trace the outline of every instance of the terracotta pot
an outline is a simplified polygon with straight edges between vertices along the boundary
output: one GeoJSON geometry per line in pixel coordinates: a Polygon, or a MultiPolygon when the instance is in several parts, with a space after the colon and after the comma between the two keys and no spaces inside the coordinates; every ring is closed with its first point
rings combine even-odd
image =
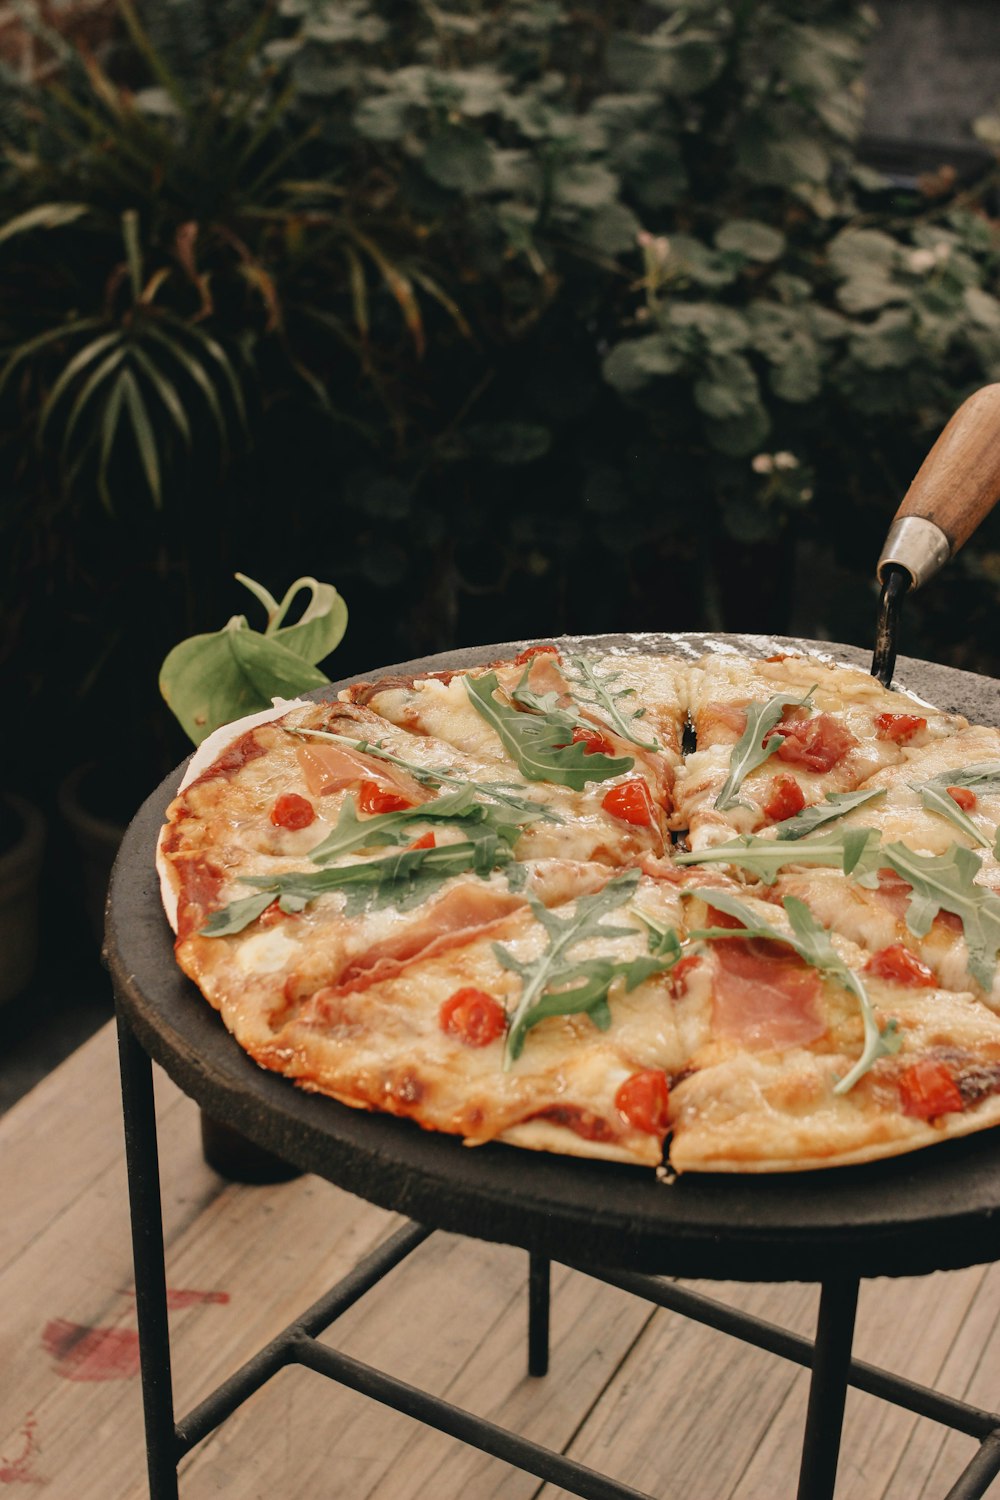
{"type": "Polygon", "coordinates": [[[5,794],[4,801],[12,811],[20,829],[16,842],[0,853],[0,953],[4,954],[0,968],[0,1004],[7,1002],[25,988],[33,974],[38,950],[39,885],[44,848],[45,826],[42,814],[32,805],[13,795],[5,794]]]}

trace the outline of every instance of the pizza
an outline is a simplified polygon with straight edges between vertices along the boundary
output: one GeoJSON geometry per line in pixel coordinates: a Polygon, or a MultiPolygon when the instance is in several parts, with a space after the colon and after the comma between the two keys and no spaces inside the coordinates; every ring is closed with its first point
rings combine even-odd
{"type": "Polygon", "coordinates": [[[392,1113],[475,1146],[490,1142],[683,1172],[779,1172],[854,1164],[903,1153],[1000,1123],[1000,733],[881,686],[861,670],[802,653],[752,660],[728,650],[695,661],[634,651],[579,652],[544,643],[486,666],[359,682],[331,701],[285,703],[217,733],[196,752],[160,837],[157,862],[179,963],[251,1058],[307,1089],[359,1109],[392,1113]]]}

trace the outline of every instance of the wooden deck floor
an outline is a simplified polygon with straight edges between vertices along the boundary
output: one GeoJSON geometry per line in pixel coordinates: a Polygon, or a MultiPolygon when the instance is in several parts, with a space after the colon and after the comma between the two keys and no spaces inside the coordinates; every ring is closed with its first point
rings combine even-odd
{"type": "MultiPolygon", "coordinates": [[[[525,1375],[526,1255],[521,1251],[436,1235],[330,1331],[338,1347],[666,1500],[782,1500],[795,1494],[807,1377],[794,1366],[566,1270],[554,1270],[552,1371],[543,1381],[525,1375]]],[[[127,1207],[113,1032],[108,1026],[0,1120],[0,1493],[29,1500],[142,1500],[146,1493],[127,1207]]],[[[201,1161],[196,1107],[161,1076],[157,1081],[177,1409],[186,1410],[401,1222],[311,1176],[268,1189],[225,1186],[201,1161]]],[[[566,1494],[298,1368],[283,1372],[187,1459],[181,1471],[182,1500],[559,1500],[566,1494]]],[[[1000,1403],[1000,1265],[916,1280],[865,1283],[855,1353],[986,1407],[1000,1403]]],[[[973,1442],[859,1393],[850,1395],[836,1500],[941,1500],[974,1450],[973,1442]]],[[[810,1285],[706,1285],[712,1294],[805,1333],[812,1333],[818,1291],[810,1285]]]]}

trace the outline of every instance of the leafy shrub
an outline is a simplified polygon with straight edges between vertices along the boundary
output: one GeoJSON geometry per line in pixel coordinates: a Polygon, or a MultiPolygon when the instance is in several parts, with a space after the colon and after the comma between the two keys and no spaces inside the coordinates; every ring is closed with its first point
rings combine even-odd
{"type": "MultiPolygon", "coordinates": [[[[1000,308],[991,186],[895,191],[855,161],[868,11],[853,0],[533,0],[451,0],[446,9],[382,0],[283,0],[266,10],[245,0],[156,0],[137,14],[121,0],[122,34],[103,61],[63,44],[58,71],[31,92],[8,79],[0,119],[6,137],[0,321],[9,358],[0,378],[0,453],[8,471],[2,528],[12,561],[11,672],[22,698],[45,681],[38,651],[57,652],[69,679],[105,712],[123,678],[149,677],[167,646],[215,619],[225,573],[333,576],[351,605],[353,628],[339,656],[346,672],[467,640],[621,628],[787,628],[796,594],[801,629],[868,640],[874,603],[867,581],[889,518],[939,427],[967,392],[1000,373],[1000,308]],[[804,544],[823,560],[820,579],[794,574],[804,544]],[[149,619],[151,591],[158,605],[145,638],[120,622],[149,619]],[[54,624],[53,597],[80,628],[54,624]]],[[[903,642],[989,666],[991,654],[968,633],[995,608],[999,570],[988,542],[937,593],[938,606],[903,642]]]]}

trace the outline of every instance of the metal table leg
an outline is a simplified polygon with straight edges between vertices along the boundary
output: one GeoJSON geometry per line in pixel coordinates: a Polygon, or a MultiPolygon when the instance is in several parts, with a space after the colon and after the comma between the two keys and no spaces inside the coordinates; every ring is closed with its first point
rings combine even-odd
{"type": "Polygon", "coordinates": [[[119,1010],[117,1019],[137,1312],[150,1500],[178,1500],[177,1449],[174,1421],[160,1183],[151,1062],[119,1010]]]}
{"type": "Polygon", "coordinates": [[[833,1277],[823,1281],[816,1331],[808,1407],[802,1452],[797,1500],[833,1500],[851,1358],[859,1282],[857,1277],[833,1277]]]}
{"type": "Polygon", "coordinates": [[[528,1351],[528,1372],[530,1376],[539,1377],[546,1375],[549,1367],[550,1283],[550,1263],[548,1258],[530,1252],[528,1298],[529,1304],[528,1351]]]}

